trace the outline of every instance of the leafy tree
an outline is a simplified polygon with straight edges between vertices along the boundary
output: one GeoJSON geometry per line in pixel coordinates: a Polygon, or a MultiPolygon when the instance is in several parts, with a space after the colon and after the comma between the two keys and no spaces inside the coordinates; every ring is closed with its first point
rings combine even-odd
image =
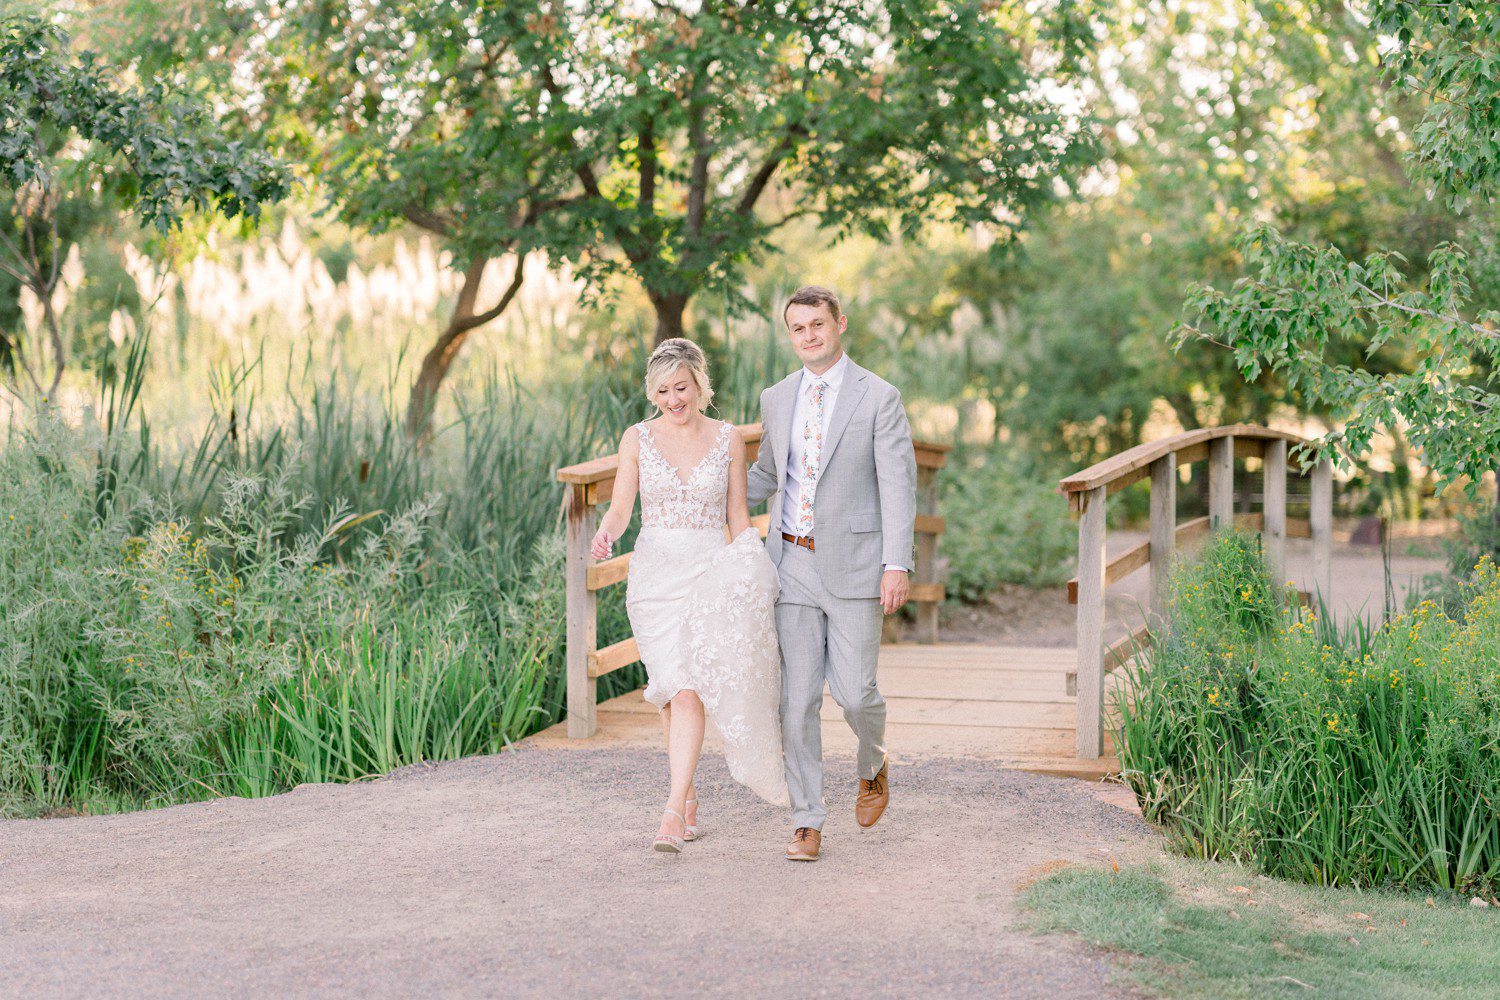
{"type": "MultiPolygon", "coordinates": [[[[1230,354],[1206,342],[1185,345],[1174,355],[1164,336],[1180,314],[1186,277],[1226,286],[1241,272],[1234,234],[1251,222],[1272,222],[1300,240],[1329,242],[1351,255],[1390,245],[1418,260],[1459,231],[1453,214],[1411,183],[1400,166],[1401,133],[1390,126],[1378,60],[1379,34],[1339,0],[1124,0],[1111,6],[1110,24],[1085,77],[1088,106],[1101,123],[1103,160],[1080,201],[1056,205],[1037,216],[1014,258],[997,266],[980,252],[953,253],[946,263],[928,259],[882,264],[863,300],[914,299],[909,326],[924,333],[944,327],[959,301],[970,300],[983,318],[963,348],[969,357],[968,396],[991,402],[1009,434],[1024,441],[1027,453],[1082,465],[1139,441],[1148,416],[1166,406],[1183,427],[1271,419],[1281,410],[1319,414],[1327,408],[1277,376],[1246,383],[1230,354]],[[923,283],[924,270],[942,271],[923,283]]],[[[1416,362],[1405,345],[1388,344],[1363,362],[1376,372],[1406,371],[1416,362]]],[[[1337,356],[1346,362],[1362,358],[1361,348],[1344,344],[1337,356]]]]}
{"type": "Polygon", "coordinates": [[[1493,201],[1500,183],[1500,9],[1488,2],[1419,3],[1403,0],[1372,0],[1365,9],[1373,29],[1391,41],[1381,58],[1390,92],[1405,97],[1411,143],[1407,163],[1413,176],[1465,217],[1464,230],[1478,253],[1464,249],[1458,240],[1438,244],[1427,258],[1425,279],[1412,281],[1404,271],[1406,256],[1388,248],[1356,258],[1335,247],[1298,241],[1263,223],[1247,228],[1237,243],[1250,270],[1225,291],[1201,284],[1187,299],[1184,320],[1173,330],[1173,344],[1207,340],[1229,348],[1244,378],[1253,381],[1270,371],[1343,417],[1344,425],[1300,452],[1307,462],[1327,456],[1340,465],[1360,459],[1378,428],[1406,428],[1441,487],[1463,478],[1472,497],[1480,476],[1500,463],[1500,395],[1492,389],[1500,366],[1500,313],[1494,306],[1493,201]],[[1414,362],[1409,371],[1381,372],[1341,360],[1334,352],[1351,343],[1369,353],[1391,344],[1401,344],[1414,362]]]}
{"type": "Polygon", "coordinates": [[[741,292],[745,267],[774,249],[773,235],[792,218],[811,217],[834,235],[907,233],[937,221],[984,222],[1012,235],[1094,155],[1094,138],[1064,87],[1092,42],[1091,6],[1067,0],[1032,5],[1014,0],[844,0],[649,2],[627,10],[614,0],[351,4],[326,0],[254,0],[218,6],[218,26],[197,44],[218,65],[248,60],[259,67],[239,93],[242,106],[262,111],[264,128],[304,144],[311,162],[344,219],[375,229],[403,220],[434,232],[467,270],[462,293],[413,386],[410,426],[423,428],[438,386],[468,332],[507,309],[521,281],[521,260],[533,249],[574,265],[595,305],[607,305],[622,279],[638,282],[654,306],[657,339],[683,334],[688,304],[699,293],[719,292],[734,310],[752,306],[741,292]],[[477,301],[485,262],[507,255],[515,257],[510,287],[494,302],[477,301]]]}
{"type": "MultiPolygon", "coordinates": [[[[1111,388],[1139,385],[1168,405],[1182,427],[1268,419],[1281,406],[1318,414],[1323,406],[1277,376],[1247,384],[1230,356],[1206,343],[1183,344],[1173,355],[1163,336],[1180,314],[1185,275],[1215,285],[1232,281],[1242,267],[1233,237],[1248,224],[1271,223],[1304,240],[1331,242],[1349,252],[1363,252],[1383,243],[1421,257],[1456,230],[1450,214],[1427,201],[1400,171],[1399,140],[1379,108],[1378,33],[1339,0],[1199,0],[1179,5],[1144,0],[1119,4],[1089,95],[1105,127],[1109,194],[1090,201],[1086,212],[1044,220],[1039,235],[1108,273],[1082,284],[1074,309],[1106,294],[1120,302],[1069,326],[1100,330],[1090,367],[1108,363],[1120,371],[1111,388]]],[[[1367,362],[1381,371],[1401,371],[1411,361],[1394,345],[1367,362]]],[[[1134,393],[1115,394],[1136,418],[1145,416],[1134,393]]],[[[1083,378],[1079,384],[1092,395],[1095,381],[1083,378]]],[[[1359,353],[1350,346],[1341,357],[1352,362],[1359,353]]],[[[1066,356],[1050,360],[1067,368],[1066,356]]]]}
{"type": "Polygon", "coordinates": [[[161,80],[141,88],[120,83],[93,52],[71,53],[68,34],[36,14],[16,13],[0,18],[0,267],[38,298],[52,356],[52,375],[45,388],[41,376],[42,348],[0,331],[0,359],[8,360],[11,373],[22,372],[37,395],[51,396],[60,384],[67,360],[54,300],[70,246],[115,218],[112,206],[129,209],[164,233],[174,229],[188,211],[218,211],[227,216],[255,220],[263,203],[285,196],[289,178],[268,155],[223,137],[203,106],[173,93],[161,80]]]}

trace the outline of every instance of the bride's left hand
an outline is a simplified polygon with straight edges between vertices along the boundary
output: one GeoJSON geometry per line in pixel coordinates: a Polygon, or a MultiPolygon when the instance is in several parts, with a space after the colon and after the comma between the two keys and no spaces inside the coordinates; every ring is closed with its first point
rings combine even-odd
{"type": "Polygon", "coordinates": [[[592,557],[596,560],[604,560],[610,556],[615,538],[610,535],[607,527],[601,526],[593,537],[590,550],[592,557]]]}

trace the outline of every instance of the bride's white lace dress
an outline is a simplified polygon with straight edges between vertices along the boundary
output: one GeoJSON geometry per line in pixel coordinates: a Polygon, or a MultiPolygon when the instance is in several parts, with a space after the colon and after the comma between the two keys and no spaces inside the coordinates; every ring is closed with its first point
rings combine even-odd
{"type": "Polygon", "coordinates": [[[722,737],[727,764],[733,777],[773,804],[788,805],[780,730],[780,659],[773,608],[779,589],[777,574],[754,527],[727,541],[726,504],[730,459],[730,423],[720,425],[714,445],[685,479],[660,453],[646,424],[637,424],[640,436],[639,485],[643,518],[627,577],[627,613],[649,678],[644,698],[660,708],[682,689],[695,690],[722,737]]]}

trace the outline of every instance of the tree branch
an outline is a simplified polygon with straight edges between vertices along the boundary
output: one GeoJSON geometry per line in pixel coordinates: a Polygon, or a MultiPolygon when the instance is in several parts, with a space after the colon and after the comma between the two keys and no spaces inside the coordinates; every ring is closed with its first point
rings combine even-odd
{"type": "MultiPolygon", "coordinates": [[[[574,165],[575,172],[588,195],[592,198],[600,198],[601,194],[597,178],[590,164],[584,159],[574,165]]],[[[565,106],[561,88],[557,82],[550,66],[544,64],[540,70],[542,80],[546,89],[556,100],[560,106],[565,106]]],[[[570,145],[577,152],[581,152],[577,143],[570,132],[568,137],[570,145]]]]}
{"type": "Polygon", "coordinates": [[[712,150],[706,141],[704,122],[705,107],[701,99],[702,72],[695,72],[690,94],[688,144],[693,153],[689,174],[689,186],[686,209],[685,230],[688,238],[696,238],[701,235],[706,205],[709,166],[712,150]]]}
{"type": "Polygon", "coordinates": [[[790,222],[794,219],[815,214],[815,210],[810,207],[801,207],[787,213],[777,220],[769,224],[768,228],[772,230],[778,229],[790,222]]]}
{"type": "MultiPolygon", "coordinates": [[[[512,281],[495,306],[485,312],[463,317],[456,314],[452,324],[452,331],[459,332],[469,330],[485,324],[502,314],[518,292],[524,280],[525,255],[517,251],[517,260],[515,272],[512,281]]],[[[475,291],[477,297],[477,285],[475,291]]]]}
{"type": "Polygon", "coordinates": [[[751,212],[776,171],[793,147],[795,138],[807,138],[810,134],[807,128],[798,122],[789,126],[786,133],[753,177],[735,209],[738,214],[747,215],[751,212]]]}
{"type": "Polygon", "coordinates": [[[1461,316],[1438,313],[1434,311],[1402,304],[1374,290],[1364,283],[1356,280],[1354,286],[1375,301],[1363,307],[1369,309],[1378,306],[1386,307],[1409,315],[1418,316],[1457,326],[1465,327],[1488,339],[1500,338],[1500,333],[1489,330],[1461,316]]]}
{"type": "Polygon", "coordinates": [[[451,221],[440,213],[415,204],[408,204],[402,208],[402,215],[410,222],[439,236],[451,239],[454,235],[451,221]]]}

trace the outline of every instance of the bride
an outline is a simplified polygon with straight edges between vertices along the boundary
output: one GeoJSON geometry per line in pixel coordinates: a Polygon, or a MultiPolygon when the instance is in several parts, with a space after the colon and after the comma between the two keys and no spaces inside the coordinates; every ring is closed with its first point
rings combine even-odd
{"type": "Polygon", "coordinates": [[[780,659],[773,616],[779,578],[748,515],[746,447],[735,426],[703,415],[713,395],[702,349],[690,340],[675,337],[659,344],[647,362],[646,394],[661,415],[631,426],[621,438],[612,502],[591,544],[594,559],[606,559],[629,522],[639,490],[643,520],[627,575],[627,612],[649,680],[643,696],[661,710],[670,765],[670,790],[654,849],[674,853],[699,836],[694,779],[705,729],[705,709],[716,721],[732,776],[771,803],[788,806],[779,721],[780,659]]]}

